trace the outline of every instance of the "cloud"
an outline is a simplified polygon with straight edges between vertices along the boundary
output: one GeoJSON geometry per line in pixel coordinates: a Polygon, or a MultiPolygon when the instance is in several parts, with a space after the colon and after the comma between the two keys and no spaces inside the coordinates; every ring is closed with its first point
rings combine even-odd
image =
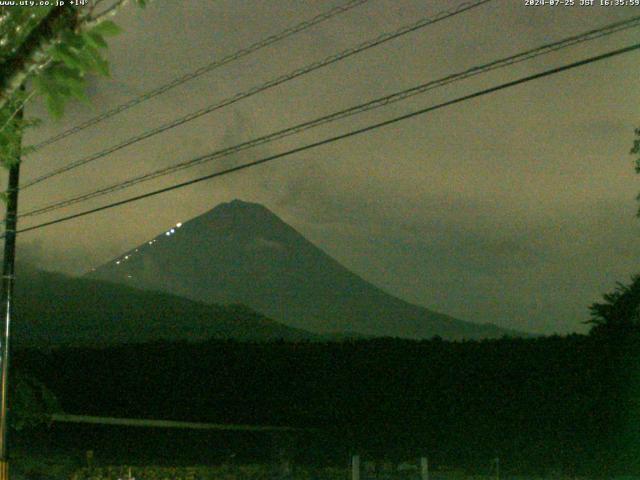
{"type": "MultiPolygon", "coordinates": [[[[107,260],[177,223],[201,214],[221,202],[237,198],[265,204],[325,250],[364,277],[406,299],[463,318],[540,331],[581,329],[587,306],[615,283],[628,277],[637,266],[635,196],[640,189],[628,154],[637,120],[637,105],[629,100],[640,96],[634,56],[626,56],[470,101],[373,132],[201,184],[25,235],[19,250],[20,257],[49,269],[80,272],[107,260]]],[[[237,103],[45,183],[21,195],[21,209],[28,209],[225,147],[413,85],[623,18],[630,9],[523,9],[520,2],[498,2],[438,24],[237,103]]],[[[92,107],[73,106],[62,124],[51,122],[29,135],[28,143],[74,125],[110,107],[327,9],[323,2],[269,2],[221,0],[217,2],[151,4],[146,10],[131,9],[119,19],[126,32],[113,40],[110,50],[114,78],[91,82],[92,107]]],[[[23,165],[25,180],[264,82],[279,75],[455,3],[383,0],[369,3],[258,54],[205,75],[39,153],[23,165]]],[[[70,213],[165,186],[279,152],[512,79],[634,41],[632,31],[573,48],[444,88],[394,106],[217,160],[63,212],[70,213]]]]}

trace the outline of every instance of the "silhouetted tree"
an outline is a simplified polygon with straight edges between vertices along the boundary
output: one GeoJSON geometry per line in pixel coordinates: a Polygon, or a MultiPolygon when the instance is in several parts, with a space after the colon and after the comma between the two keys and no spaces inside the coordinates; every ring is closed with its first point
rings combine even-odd
{"type": "MultiPolygon", "coordinates": [[[[633,155],[637,155],[635,162],[635,169],[636,173],[640,173],[640,128],[636,128],[635,131],[636,138],[633,143],[633,146],[630,152],[633,155]]],[[[636,197],[640,202],[640,194],[636,197]]],[[[637,213],[640,218],[640,208],[637,213]]]]}
{"type": "Polygon", "coordinates": [[[591,313],[591,319],[585,323],[593,325],[591,332],[593,334],[606,333],[614,333],[628,334],[634,332],[640,331],[640,275],[637,275],[632,278],[632,283],[629,285],[617,284],[617,288],[612,293],[604,294],[604,303],[595,303],[590,307],[591,313]]]}
{"type": "Polygon", "coordinates": [[[53,393],[42,383],[33,376],[21,372],[15,375],[15,378],[11,385],[12,391],[12,414],[10,418],[11,427],[16,430],[30,429],[51,423],[51,414],[62,411],[57,399],[53,393]]]}

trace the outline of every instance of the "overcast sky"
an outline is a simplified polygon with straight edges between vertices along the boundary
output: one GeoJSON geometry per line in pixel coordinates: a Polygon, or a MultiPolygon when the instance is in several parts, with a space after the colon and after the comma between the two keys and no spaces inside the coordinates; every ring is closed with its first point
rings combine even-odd
{"type": "MultiPolygon", "coordinates": [[[[74,221],[22,235],[19,255],[36,261],[44,268],[79,274],[174,225],[234,198],[262,203],[335,258],[366,279],[404,299],[460,318],[542,333],[583,331],[589,304],[637,271],[639,221],[634,218],[640,186],[630,154],[634,127],[640,126],[639,52],[539,80],[252,169],[74,221]]],[[[243,141],[330,112],[624,18],[640,14],[640,7],[530,7],[522,0],[498,0],[317,71],[24,191],[19,206],[25,210],[243,141]]],[[[116,19],[126,32],[111,41],[112,78],[91,82],[92,106],[73,105],[60,123],[49,121],[29,134],[27,142],[35,143],[182,74],[341,3],[321,0],[156,0],[144,10],[128,8],[116,19]]],[[[456,1],[370,0],[367,4],[189,83],[39,152],[24,162],[23,182],[116,142],[385,32],[460,4],[456,1]]],[[[161,179],[63,211],[70,213],[284,150],[528,74],[634,43],[639,31],[631,30],[430,92],[411,100],[161,179]]],[[[22,227],[59,216],[61,211],[22,222],[22,227]]],[[[29,112],[42,116],[42,108],[36,103],[29,112]]]]}

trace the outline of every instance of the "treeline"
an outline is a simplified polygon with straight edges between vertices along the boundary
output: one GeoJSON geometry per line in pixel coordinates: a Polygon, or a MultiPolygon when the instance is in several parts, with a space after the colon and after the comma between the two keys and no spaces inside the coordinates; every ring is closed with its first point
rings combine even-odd
{"type": "Polygon", "coordinates": [[[500,456],[504,470],[519,473],[550,473],[587,474],[640,473],[639,411],[640,334],[625,330],[624,335],[613,332],[597,335],[459,342],[382,339],[328,343],[240,343],[232,341],[214,341],[202,343],[158,343],[98,349],[81,348],[50,351],[23,350],[15,353],[15,366],[43,380],[56,396],[65,412],[77,414],[200,421],[242,424],[284,425],[317,429],[298,443],[292,454],[301,458],[326,458],[355,450],[373,458],[409,458],[426,452],[434,464],[457,466],[474,471],[485,469],[490,459],[500,456]]]}

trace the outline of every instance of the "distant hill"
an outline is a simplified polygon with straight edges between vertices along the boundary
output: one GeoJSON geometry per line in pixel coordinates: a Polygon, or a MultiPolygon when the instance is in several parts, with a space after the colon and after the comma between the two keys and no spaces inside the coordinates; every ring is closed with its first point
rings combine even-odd
{"type": "Polygon", "coordinates": [[[89,273],[88,277],[129,285],[139,288],[169,292],[206,303],[239,303],[247,305],[269,317],[293,327],[324,334],[336,333],[413,338],[429,338],[437,335],[449,339],[471,339],[499,337],[505,335],[523,335],[491,324],[480,324],[459,320],[404,301],[381,290],[344,267],[262,205],[235,200],[218,206],[206,213],[176,226],[89,273]]]}
{"type": "Polygon", "coordinates": [[[316,340],[316,335],[277,323],[246,307],[239,305],[224,306],[207,304],[164,293],[137,290],[128,286],[93,280],[66,276],[61,274],[19,269],[19,275],[16,285],[16,320],[13,325],[17,346],[103,345],[164,340],[178,340],[199,341],[213,338],[251,341],[286,340],[316,340]]]}

